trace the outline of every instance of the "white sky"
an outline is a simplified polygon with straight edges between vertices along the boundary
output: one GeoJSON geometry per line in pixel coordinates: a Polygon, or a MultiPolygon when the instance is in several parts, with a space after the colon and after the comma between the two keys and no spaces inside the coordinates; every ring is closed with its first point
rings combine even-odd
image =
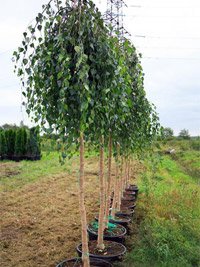
{"type": "MultiPolygon", "coordinates": [[[[125,0],[128,7],[124,9],[124,26],[131,34],[131,39],[137,48],[143,55],[142,63],[145,74],[145,86],[148,97],[157,107],[162,125],[173,128],[176,135],[183,128],[188,129],[191,135],[200,135],[200,26],[200,0],[170,0],[166,1],[152,0],[125,0]]],[[[25,111],[21,112],[21,92],[18,78],[13,74],[12,52],[19,46],[22,39],[22,34],[28,25],[41,10],[41,5],[47,3],[47,0],[0,0],[0,93],[0,125],[7,123],[15,123],[19,124],[21,120],[30,125],[30,123],[25,113],[25,111]]],[[[103,12],[106,7],[106,0],[95,0],[95,2],[103,12]]]]}

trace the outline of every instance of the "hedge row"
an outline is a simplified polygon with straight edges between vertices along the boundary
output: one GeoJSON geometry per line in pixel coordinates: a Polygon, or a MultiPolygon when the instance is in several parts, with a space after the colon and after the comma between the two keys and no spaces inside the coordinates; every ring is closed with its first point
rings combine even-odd
{"type": "Polygon", "coordinates": [[[39,135],[39,131],[37,127],[35,127],[28,129],[24,127],[21,127],[21,128],[5,130],[0,130],[0,160],[6,159],[18,161],[25,159],[30,160],[39,160],[41,157],[40,140],[39,135]]]}

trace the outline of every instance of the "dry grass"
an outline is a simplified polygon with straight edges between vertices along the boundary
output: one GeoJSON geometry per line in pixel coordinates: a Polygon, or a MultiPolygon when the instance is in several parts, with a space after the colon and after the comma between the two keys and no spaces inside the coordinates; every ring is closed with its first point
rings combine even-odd
{"type": "MultiPolygon", "coordinates": [[[[58,175],[54,175],[50,178],[27,185],[20,189],[9,192],[2,193],[1,198],[2,203],[1,210],[2,217],[1,228],[2,253],[1,260],[1,266],[12,267],[10,266],[27,267],[42,266],[46,267],[55,266],[56,263],[67,257],[71,257],[76,255],[75,248],[80,241],[80,220],[78,200],[77,167],[75,162],[72,167],[73,170],[70,175],[66,172],[58,175]]],[[[86,166],[86,201],[88,213],[88,220],[92,220],[93,217],[98,208],[98,180],[93,170],[98,170],[98,162],[89,160],[89,165],[86,166]]]]}
{"type": "MultiPolygon", "coordinates": [[[[10,266],[21,267],[33,267],[37,266],[44,267],[54,267],[60,261],[66,258],[76,256],[75,246],[81,241],[80,226],[80,218],[78,200],[78,161],[73,160],[70,175],[68,172],[54,175],[42,179],[11,191],[4,191],[1,196],[1,219],[1,241],[2,245],[1,266],[12,267],[10,266]]],[[[87,160],[85,173],[86,175],[86,202],[88,214],[88,221],[91,221],[98,210],[99,187],[98,184],[98,159],[91,158],[87,160]]],[[[6,171],[12,169],[14,172],[18,167],[16,163],[6,163],[6,171]]]]}
{"type": "Polygon", "coordinates": [[[20,173],[19,163],[5,162],[6,163],[1,163],[0,173],[0,177],[3,178],[7,177],[14,176],[20,173]]]}

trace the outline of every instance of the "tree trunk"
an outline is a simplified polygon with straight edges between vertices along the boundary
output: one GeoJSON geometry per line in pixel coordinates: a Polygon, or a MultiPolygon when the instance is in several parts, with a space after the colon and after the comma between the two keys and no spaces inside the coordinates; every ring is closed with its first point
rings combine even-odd
{"type": "Polygon", "coordinates": [[[109,138],[109,142],[108,147],[109,145],[108,158],[108,170],[107,187],[106,198],[105,215],[105,228],[108,228],[109,217],[109,213],[111,200],[111,177],[112,179],[111,173],[112,157],[112,138],[110,133],[109,138]]]}
{"type": "Polygon", "coordinates": [[[84,139],[82,131],[80,134],[80,171],[79,190],[79,201],[81,218],[82,236],[82,259],[83,267],[88,267],[90,266],[89,259],[88,240],[87,229],[87,225],[86,210],[85,205],[84,186],[85,179],[84,174],[84,139]]]}
{"type": "Polygon", "coordinates": [[[123,185],[123,157],[121,157],[120,168],[120,175],[118,181],[119,179],[118,184],[118,192],[117,207],[117,211],[120,211],[121,207],[121,199],[123,195],[123,187],[122,189],[123,185]]]}
{"type": "Polygon", "coordinates": [[[123,185],[123,193],[125,190],[128,178],[128,171],[129,173],[128,168],[128,160],[129,159],[125,158],[125,173],[123,185]]]}
{"type": "Polygon", "coordinates": [[[103,250],[105,247],[103,242],[104,224],[105,206],[105,190],[104,171],[104,138],[102,135],[100,145],[100,168],[99,172],[100,190],[100,207],[98,225],[98,234],[97,247],[99,250],[103,250]]]}
{"type": "Polygon", "coordinates": [[[118,201],[119,191],[119,179],[120,181],[119,176],[119,152],[120,146],[121,145],[117,144],[117,150],[116,165],[115,180],[114,193],[112,207],[111,212],[111,216],[112,218],[115,217],[115,214],[117,210],[118,201]]]}
{"type": "Polygon", "coordinates": [[[118,188],[118,160],[117,158],[115,163],[116,163],[115,179],[114,188],[114,192],[112,205],[111,212],[111,217],[114,218],[115,216],[117,206],[117,202],[118,188]]]}
{"type": "Polygon", "coordinates": [[[130,178],[130,158],[128,158],[128,173],[126,181],[126,187],[128,187],[128,185],[130,178]]]}

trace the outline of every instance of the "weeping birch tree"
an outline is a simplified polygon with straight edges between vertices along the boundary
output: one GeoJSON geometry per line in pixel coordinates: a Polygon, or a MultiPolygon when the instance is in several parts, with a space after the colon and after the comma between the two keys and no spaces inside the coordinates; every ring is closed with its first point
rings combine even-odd
{"type": "MultiPolygon", "coordinates": [[[[25,108],[35,122],[41,125],[43,131],[50,133],[57,132],[65,145],[65,152],[68,154],[73,154],[72,146],[76,148],[75,152],[79,147],[80,155],[79,198],[82,228],[82,250],[83,248],[82,260],[84,267],[89,267],[89,259],[87,229],[87,222],[84,195],[84,142],[89,140],[93,141],[97,136],[100,143],[100,164],[101,168],[100,179],[104,179],[103,174],[103,161],[104,137],[106,129],[105,124],[106,124],[105,115],[108,109],[106,96],[110,91],[110,83],[112,82],[116,67],[115,59],[108,33],[100,13],[91,1],[68,1],[64,4],[60,1],[50,1],[48,4],[43,6],[43,11],[37,15],[35,26],[30,25],[27,31],[23,33],[24,38],[20,47],[13,54],[16,62],[15,69],[22,82],[25,108]],[[96,130],[100,130],[98,137],[96,130]]],[[[98,244],[98,248],[102,248],[102,242],[99,238],[98,244]]]]}

